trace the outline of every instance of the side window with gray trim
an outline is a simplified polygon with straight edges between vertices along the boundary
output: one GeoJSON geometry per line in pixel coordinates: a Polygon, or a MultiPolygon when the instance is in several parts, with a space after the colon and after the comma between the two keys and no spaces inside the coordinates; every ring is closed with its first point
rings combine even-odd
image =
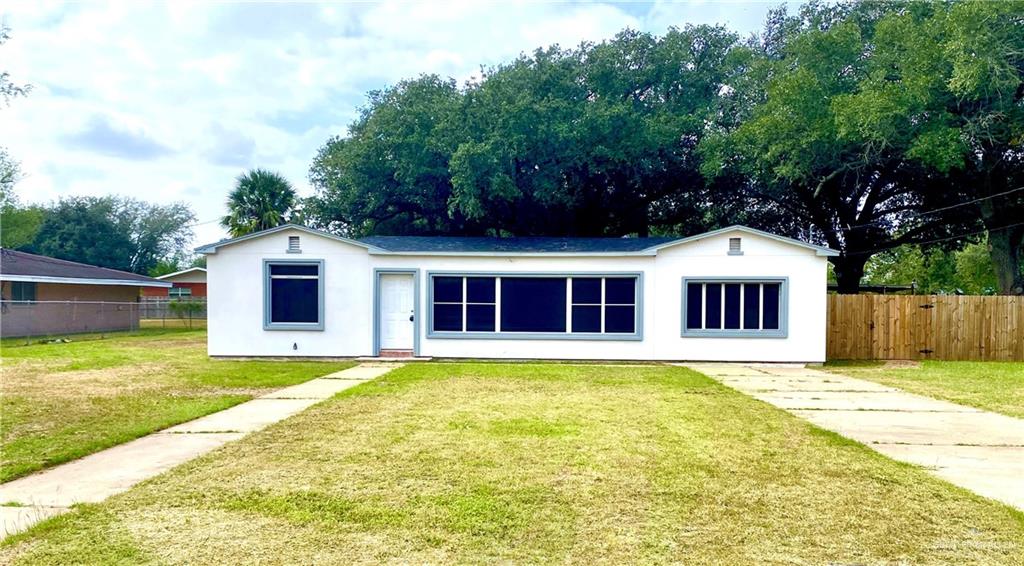
{"type": "Polygon", "coordinates": [[[730,336],[745,337],[781,337],[786,335],[785,321],[786,283],[784,279],[687,279],[683,280],[683,308],[682,319],[684,335],[730,336]]]}
{"type": "Polygon", "coordinates": [[[271,261],[266,261],[265,272],[265,326],[269,329],[323,329],[323,263],[319,261],[305,262],[271,261]]]}

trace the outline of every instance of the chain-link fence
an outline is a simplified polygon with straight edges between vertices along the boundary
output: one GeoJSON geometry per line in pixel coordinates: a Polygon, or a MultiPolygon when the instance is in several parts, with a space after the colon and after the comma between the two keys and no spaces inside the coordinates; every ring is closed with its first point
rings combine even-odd
{"type": "Polygon", "coordinates": [[[148,321],[158,321],[164,326],[171,324],[184,324],[188,326],[194,326],[205,322],[207,315],[207,304],[205,298],[175,299],[164,298],[144,297],[140,304],[140,319],[148,321]]]}
{"type": "Polygon", "coordinates": [[[58,336],[72,334],[135,331],[146,327],[167,328],[175,327],[194,328],[205,328],[206,300],[194,300],[161,299],[130,302],[98,301],[27,301],[0,300],[0,337],[7,338],[58,336]]]}

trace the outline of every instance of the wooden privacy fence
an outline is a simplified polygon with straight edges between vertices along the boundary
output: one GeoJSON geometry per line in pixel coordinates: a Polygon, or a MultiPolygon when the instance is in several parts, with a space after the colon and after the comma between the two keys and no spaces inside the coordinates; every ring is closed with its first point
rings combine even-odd
{"type": "Polygon", "coordinates": [[[871,295],[828,295],[827,359],[874,359],[1009,360],[1024,361],[1024,297],[1013,296],[871,295]]]}

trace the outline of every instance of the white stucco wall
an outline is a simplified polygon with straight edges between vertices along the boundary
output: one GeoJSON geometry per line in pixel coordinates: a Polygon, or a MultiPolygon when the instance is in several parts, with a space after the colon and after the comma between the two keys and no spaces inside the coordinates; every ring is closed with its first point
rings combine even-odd
{"type": "Polygon", "coordinates": [[[373,269],[419,268],[420,314],[417,326],[421,356],[495,358],[783,361],[819,362],[825,359],[826,257],[817,256],[813,250],[746,233],[726,233],[660,250],[657,256],[601,257],[496,257],[371,255],[361,247],[297,231],[287,230],[227,246],[208,256],[209,328],[209,354],[221,356],[360,356],[373,354],[373,269]],[[498,272],[643,272],[643,341],[441,339],[427,337],[427,273],[433,271],[498,272]],[[788,336],[784,338],[717,338],[681,336],[682,277],[730,277],[788,277],[788,336]],[[325,326],[323,331],[263,331],[263,259],[323,259],[325,263],[325,326]],[[728,256],[728,237],[743,237],[743,256],[728,256]],[[302,255],[286,254],[288,235],[301,235],[302,255]]]}
{"type": "Polygon", "coordinates": [[[366,249],[330,239],[292,230],[286,230],[259,238],[236,243],[207,256],[208,328],[208,353],[214,356],[357,356],[370,355],[372,348],[372,271],[366,249]],[[263,259],[324,259],[325,317],[323,331],[263,330],[263,259]],[[300,235],[302,254],[287,254],[288,235],[300,235]]]}

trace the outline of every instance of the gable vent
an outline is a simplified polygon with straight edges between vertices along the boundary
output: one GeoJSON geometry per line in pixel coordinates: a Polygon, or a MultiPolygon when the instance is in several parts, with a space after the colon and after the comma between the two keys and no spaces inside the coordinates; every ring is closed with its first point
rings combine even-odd
{"type": "Polygon", "coordinates": [[[288,241],[288,246],[287,253],[301,253],[300,242],[300,236],[289,236],[288,241]]]}
{"type": "Polygon", "coordinates": [[[729,238],[729,248],[728,255],[743,255],[743,252],[741,248],[741,238],[737,237],[729,238]]]}

